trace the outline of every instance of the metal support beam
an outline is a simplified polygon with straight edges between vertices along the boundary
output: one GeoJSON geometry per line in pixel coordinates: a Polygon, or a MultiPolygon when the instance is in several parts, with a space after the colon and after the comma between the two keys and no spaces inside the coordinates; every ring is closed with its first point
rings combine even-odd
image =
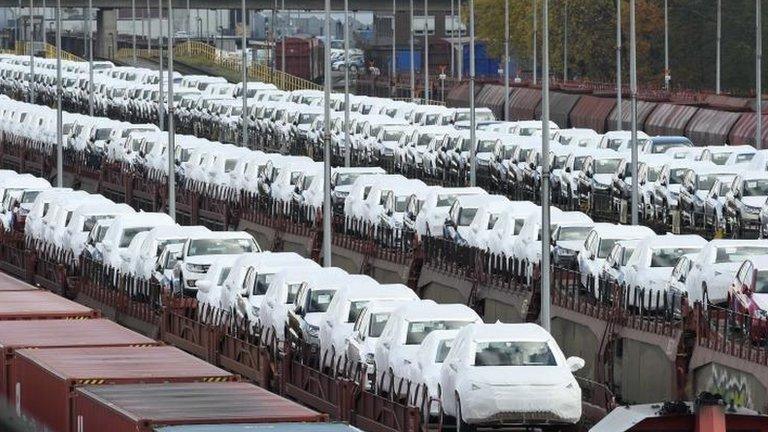
{"type": "Polygon", "coordinates": [[[175,108],[173,98],[173,88],[174,84],[173,80],[174,68],[174,46],[173,13],[172,0],[168,0],[168,36],[169,40],[168,49],[168,211],[169,215],[174,221],[176,220],[175,173],[175,108]]]}
{"type": "Polygon", "coordinates": [[[563,34],[564,38],[563,45],[563,80],[568,82],[568,0],[565,0],[564,7],[564,23],[563,34]]]}
{"type": "Polygon", "coordinates": [[[246,1],[242,0],[241,8],[242,18],[241,33],[242,63],[242,106],[241,123],[242,133],[241,142],[243,147],[248,148],[248,119],[249,119],[247,102],[248,88],[248,67],[249,63],[247,55],[247,16],[246,1]]]}
{"type": "Polygon", "coordinates": [[[458,34],[458,43],[457,52],[458,58],[457,60],[458,64],[457,68],[458,70],[457,76],[459,81],[461,81],[463,77],[463,44],[462,39],[463,35],[461,30],[462,22],[462,0],[457,0],[457,19],[459,27],[457,32],[458,34]]]}
{"type": "Polygon", "coordinates": [[[414,15],[413,4],[413,0],[410,0],[410,21],[409,25],[410,47],[410,85],[411,101],[415,102],[416,98],[415,81],[415,67],[414,63],[415,59],[414,48],[414,36],[413,23],[414,15]]]}
{"type": "Polygon", "coordinates": [[[722,5],[721,0],[717,0],[716,35],[716,81],[715,90],[718,95],[721,93],[721,47],[722,25],[722,5]]]}
{"type": "MultiPolygon", "coordinates": [[[[350,114],[350,91],[349,80],[350,82],[349,69],[350,64],[349,61],[349,19],[348,0],[345,0],[344,5],[344,57],[345,61],[344,76],[344,89],[345,93],[344,98],[344,139],[345,143],[344,152],[344,159],[345,167],[350,167],[351,163],[351,147],[349,129],[348,127],[350,114]]],[[[331,123],[330,119],[327,119],[325,123],[329,128],[331,123]]]]}
{"type": "Polygon", "coordinates": [[[62,81],[61,46],[61,0],[57,0],[56,5],[56,57],[57,79],[57,135],[57,155],[56,159],[57,175],[56,179],[57,187],[63,187],[63,122],[62,99],[63,90],[62,81]]]}
{"type": "Polygon", "coordinates": [[[622,46],[622,23],[621,6],[622,0],[616,0],[616,85],[617,117],[616,130],[622,130],[623,126],[622,101],[622,66],[621,62],[622,56],[621,52],[622,46]]]}
{"type": "Polygon", "coordinates": [[[633,226],[639,223],[638,217],[639,197],[638,180],[638,173],[637,122],[637,82],[636,59],[636,35],[635,12],[635,0],[630,0],[630,18],[629,22],[630,26],[630,87],[631,109],[631,176],[632,180],[631,199],[631,220],[633,226]]]}
{"type": "Polygon", "coordinates": [[[164,102],[165,101],[164,94],[164,81],[163,74],[164,70],[163,61],[163,35],[162,22],[163,0],[158,0],[159,31],[158,50],[159,83],[158,125],[162,131],[164,128],[165,107],[164,102]]]}
{"type": "Polygon", "coordinates": [[[509,121],[509,106],[510,86],[509,88],[510,73],[509,69],[510,55],[509,49],[510,45],[509,4],[509,0],[504,0],[504,57],[504,103],[503,115],[505,121],[509,121]]]}
{"type": "MultiPolygon", "coordinates": [[[[323,220],[323,237],[322,244],[323,266],[328,267],[332,266],[331,235],[332,219],[331,184],[331,143],[330,118],[331,110],[330,106],[331,80],[330,49],[325,49],[324,52],[324,126],[323,130],[324,136],[324,183],[323,220]]],[[[325,47],[331,47],[331,0],[325,0],[325,47]]]]}
{"type": "Polygon", "coordinates": [[[671,75],[670,77],[669,60],[669,43],[668,34],[669,30],[668,11],[668,0],[664,0],[664,86],[665,90],[669,90],[671,75]]]}
{"type": "Polygon", "coordinates": [[[29,103],[35,103],[35,92],[34,88],[35,80],[35,70],[34,41],[34,15],[33,0],[30,0],[29,5],[29,17],[30,31],[27,38],[28,42],[29,51],[30,67],[30,92],[29,96],[30,98],[29,103]]]}
{"type": "Polygon", "coordinates": [[[428,104],[430,99],[429,70],[429,54],[428,31],[428,0],[424,0],[424,23],[423,27],[424,35],[424,45],[423,49],[424,53],[424,62],[423,66],[424,76],[424,104],[428,104]]]}
{"type": "Polygon", "coordinates": [[[92,0],[89,0],[87,19],[87,25],[88,29],[87,33],[88,43],[89,78],[89,115],[94,116],[94,78],[93,55],[93,47],[92,24],[92,15],[93,11],[92,4],[92,0]]]}
{"type": "Polygon", "coordinates": [[[550,132],[549,127],[549,48],[548,25],[548,0],[542,0],[542,18],[543,22],[542,35],[542,154],[541,200],[542,215],[541,228],[541,242],[542,252],[541,257],[540,316],[540,324],[549,333],[551,325],[550,304],[551,299],[550,288],[550,240],[551,236],[550,229],[550,176],[549,151],[550,132]]]}
{"type": "Polygon", "coordinates": [[[762,82],[761,78],[762,70],[762,31],[761,8],[761,4],[762,0],[756,0],[756,41],[755,39],[756,47],[755,55],[756,54],[755,70],[756,76],[755,80],[756,96],[756,102],[755,106],[756,112],[755,147],[759,149],[762,148],[762,82]]]}
{"type": "MultiPolygon", "coordinates": [[[[396,27],[397,5],[397,0],[392,0],[392,21],[391,26],[392,34],[391,40],[392,44],[391,49],[392,50],[391,57],[391,65],[390,80],[391,84],[390,91],[390,95],[395,98],[396,94],[397,75],[396,54],[396,27]]],[[[345,98],[345,100],[345,106],[347,103],[345,98]]],[[[345,125],[347,121],[345,117],[345,125]]]]}
{"type": "Polygon", "coordinates": [[[533,27],[532,50],[532,84],[535,85],[537,84],[537,43],[538,35],[537,0],[532,0],[532,11],[533,27]]]}
{"type": "Polygon", "coordinates": [[[475,0],[469,0],[469,30],[470,34],[469,59],[470,64],[469,69],[470,81],[469,85],[470,107],[470,186],[477,186],[477,162],[476,157],[477,153],[476,142],[476,127],[475,80],[475,12],[474,8],[475,4],[475,0]]]}

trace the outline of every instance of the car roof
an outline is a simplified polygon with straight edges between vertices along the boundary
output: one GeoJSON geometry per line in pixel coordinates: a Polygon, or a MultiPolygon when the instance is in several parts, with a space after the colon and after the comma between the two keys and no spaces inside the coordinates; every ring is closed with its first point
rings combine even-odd
{"type": "Polygon", "coordinates": [[[410,302],[398,309],[392,314],[397,314],[407,321],[432,319],[433,320],[449,320],[456,319],[463,320],[470,316],[475,315],[471,318],[477,319],[478,317],[476,312],[467,306],[462,304],[439,304],[429,300],[416,301],[410,302]]]}
{"type": "Polygon", "coordinates": [[[758,255],[751,257],[747,260],[744,261],[749,261],[754,265],[756,269],[768,269],[768,255],[758,255]]]}
{"type": "Polygon", "coordinates": [[[494,194],[490,194],[488,195],[462,195],[457,197],[456,201],[460,207],[479,207],[492,202],[509,202],[509,200],[506,196],[494,194]]]}
{"type": "Polygon", "coordinates": [[[743,172],[740,176],[742,180],[757,179],[764,179],[768,178],[768,171],[745,171],[747,172],[743,172]]]}
{"type": "Polygon", "coordinates": [[[189,240],[208,239],[221,239],[244,238],[252,238],[251,234],[247,232],[243,231],[210,231],[206,232],[196,233],[189,236],[189,240]]]}
{"type": "Polygon", "coordinates": [[[680,235],[674,234],[666,234],[664,235],[660,235],[648,237],[642,240],[642,244],[637,246],[640,247],[656,248],[661,247],[674,247],[681,246],[679,247],[699,246],[704,247],[708,242],[699,235],[689,234],[680,235]]]}
{"type": "Polygon", "coordinates": [[[655,233],[648,226],[639,225],[624,225],[602,222],[594,224],[593,229],[600,237],[638,239],[646,237],[655,233]]]}
{"type": "Polygon", "coordinates": [[[475,341],[489,340],[498,340],[500,339],[514,341],[548,341],[553,340],[552,335],[538,325],[533,323],[504,323],[498,322],[493,324],[483,323],[477,323],[467,326],[462,333],[465,332],[475,341]]]}

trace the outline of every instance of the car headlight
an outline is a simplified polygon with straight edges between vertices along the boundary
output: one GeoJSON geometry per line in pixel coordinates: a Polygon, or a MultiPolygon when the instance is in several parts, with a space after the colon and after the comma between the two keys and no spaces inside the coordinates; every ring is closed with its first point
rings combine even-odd
{"type": "Polygon", "coordinates": [[[307,324],[307,332],[309,336],[314,337],[318,337],[319,333],[319,327],[311,324],[307,324]]]}
{"type": "Polygon", "coordinates": [[[199,264],[187,263],[186,265],[186,269],[191,272],[196,273],[204,273],[206,272],[208,267],[207,265],[199,264]]]}

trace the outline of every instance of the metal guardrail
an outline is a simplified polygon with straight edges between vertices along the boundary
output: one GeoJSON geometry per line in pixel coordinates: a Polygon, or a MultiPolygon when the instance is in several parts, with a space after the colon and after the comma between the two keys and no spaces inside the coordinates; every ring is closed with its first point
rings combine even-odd
{"type": "MultiPolygon", "coordinates": [[[[11,53],[18,55],[29,55],[34,49],[36,53],[43,52],[46,58],[57,58],[57,50],[56,46],[45,42],[17,42],[11,53]]],[[[62,60],[71,61],[85,61],[85,60],[69,52],[62,50],[61,54],[62,60]]]]}

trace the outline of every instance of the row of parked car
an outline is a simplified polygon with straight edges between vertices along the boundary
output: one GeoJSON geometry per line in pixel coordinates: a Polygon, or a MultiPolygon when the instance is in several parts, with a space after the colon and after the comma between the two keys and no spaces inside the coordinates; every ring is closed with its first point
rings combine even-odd
{"type": "Polygon", "coordinates": [[[581,390],[572,373],[584,366],[582,358],[566,358],[552,337],[535,324],[484,324],[476,312],[462,304],[438,304],[429,300],[420,300],[411,289],[401,284],[380,284],[368,276],[349,274],[340,268],[324,268],[294,253],[263,252],[249,234],[242,232],[216,232],[200,226],[180,226],[164,213],[137,212],[127,205],[118,204],[101,195],[64,188],[54,188],[45,180],[3,169],[0,173],[0,190],[7,205],[2,208],[7,231],[23,229],[27,244],[37,249],[38,253],[60,256],[63,248],[72,256],[99,262],[118,271],[116,278],[155,279],[169,292],[174,291],[196,296],[199,302],[244,317],[275,344],[300,341],[319,348],[322,367],[337,372],[363,371],[370,386],[423,407],[425,416],[439,415],[438,405],[430,402],[439,396],[445,414],[457,417],[461,426],[499,421],[530,423],[530,415],[546,406],[548,414],[535,421],[572,424],[581,418],[581,390]],[[535,392],[520,392],[520,382],[536,388],[535,392]]]}
{"type": "MultiPolygon", "coordinates": [[[[210,146],[211,141],[240,144],[243,118],[248,122],[251,147],[276,149],[311,156],[321,155],[325,123],[331,128],[332,152],[337,161],[345,156],[347,137],[354,165],[380,165],[410,177],[438,179],[461,185],[467,182],[470,158],[469,110],[354,95],[350,97],[350,122],[344,125],[344,95],[332,94],[332,114],[327,123],[323,117],[323,93],[315,90],[282,91],[267,83],[247,83],[248,113],[242,113],[243,85],[227,83],[222,77],[175,75],[174,99],[177,130],[195,136],[182,136],[176,141],[183,160],[192,155],[187,146],[210,146]]],[[[743,237],[768,231],[768,210],[764,210],[768,192],[768,150],[757,150],[749,146],[719,146],[697,147],[685,137],[650,137],[640,131],[638,183],[640,191],[638,211],[648,223],[694,227],[743,237]]],[[[590,129],[561,129],[551,122],[552,139],[550,154],[552,196],[562,208],[595,210],[627,220],[631,192],[630,135],[628,131],[612,131],[601,135],[590,129]]],[[[97,149],[109,142],[108,154],[115,159],[133,162],[141,158],[149,165],[164,169],[164,134],[155,134],[158,113],[167,111],[168,100],[159,107],[158,75],[154,70],[115,66],[108,62],[97,62],[94,95],[98,103],[96,113],[137,123],[128,125],[103,119],[93,125],[81,126],[71,145],[97,149]],[[137,129],[148,133],[126,142],[128,133],[137,129]]],[[[530,197],[538,195],[541,178],[541,121],[504,122],[495,120],[491,111],[481,107],[477,110],[476,157],[479,175],[493,190],[530,197]]],[[[52,100],[55,90],[55,61],[37,58],[35,78],[29,75],[29,57],[0,55],[0,87],[5,93],[25,97],[33,86],[43,102],[52,100]]],[[[87,107],[89,83],[86,65],[80,62],[64,62],[65,105],[83,113],[87,107]]],[[[235,170],[237,157],[246,154],[244,149],[225,144],[221,151],[232,154],[225,164],[203,167],[203,181],[244,187],[244,181],[234,182],[227,173],[235,170]]],[[[191,165],[205,162],[193,158],[191,165]]]]}

